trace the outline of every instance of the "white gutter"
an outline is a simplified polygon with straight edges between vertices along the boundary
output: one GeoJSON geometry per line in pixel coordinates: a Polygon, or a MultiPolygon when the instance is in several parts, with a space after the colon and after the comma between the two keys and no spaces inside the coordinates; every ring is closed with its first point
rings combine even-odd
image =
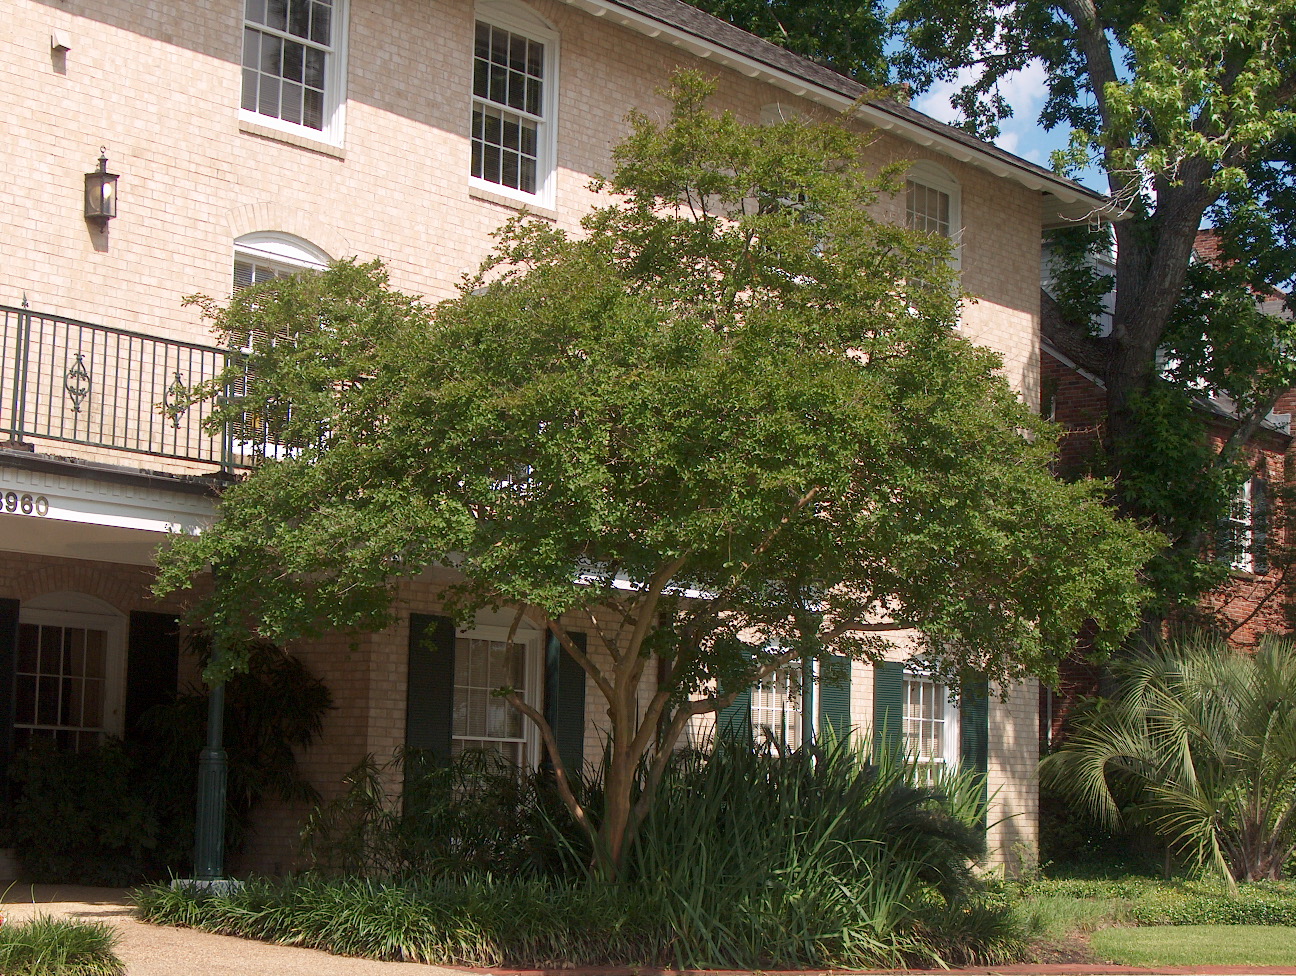
{"type": "MultiPolygon", "coordinates": [[[[1117,215],[1110,204],[1100,204],[1068,184],[971,148],[866,102],[857,106],[856,115],[871,125],[891,132],[910,142],[935,149],[953,158],[984,170],[997,177],[1011,179],[1031,190],[1052,196],[1058,201],[1044,221],[1044,227],[1060,226],[1099,217],[1112,219],[1117,215]]],[[[768,83],[837,111],[844,111],[857,104],[851,98],[768,65],[664,22],[602,0],[561,0],[595,17],[602,18],[683,49],[702,59],[712,59],[749,77],[768,83]]]]}

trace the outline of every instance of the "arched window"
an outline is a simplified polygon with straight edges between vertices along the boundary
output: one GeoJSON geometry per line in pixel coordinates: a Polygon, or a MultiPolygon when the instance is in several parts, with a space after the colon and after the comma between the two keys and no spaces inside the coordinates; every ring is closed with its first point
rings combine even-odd
{"type": "Polygon", "coordinates": [[[233,287],[234,291],[280,277],[284,277],[305,270],[317,270],[326,267],[331,258],[324,251],[302,238],[279,232],[256,232],[239,237],[235,242],[233,287]]]}
{"type": "Polygon", "coordinates": [[[43,741],[62,751],[87,751],[98,747],[107,735],[122,735],[124,723],[125,652],[126,618],[108,604],[84,594],[59,591],[22,604],[20,614],[14,685],[14,747],[19,750],[43,741]]]}

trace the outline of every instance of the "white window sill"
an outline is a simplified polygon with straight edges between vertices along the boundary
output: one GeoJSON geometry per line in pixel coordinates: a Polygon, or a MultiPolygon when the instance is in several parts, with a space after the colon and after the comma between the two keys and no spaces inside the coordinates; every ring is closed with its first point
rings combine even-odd
{"type": "Polygon", "coordinates": [[[491,188],[476,179],[472,179],[469,186],[469,198],[519,211],[525,211],[531,215],[555,222],[559,219],[558,211],[552,207],[544,205],[537,200],[526,200],[491,188]]]}
{"type": "Polygon", "coordinates": [[[292,132],[240,115],[239,122],[239,132],[245,133],[281,142],[342,160],[346,158],[344,148],[327,141],[322,135],[317,137],[300,132],[292,132]]]}

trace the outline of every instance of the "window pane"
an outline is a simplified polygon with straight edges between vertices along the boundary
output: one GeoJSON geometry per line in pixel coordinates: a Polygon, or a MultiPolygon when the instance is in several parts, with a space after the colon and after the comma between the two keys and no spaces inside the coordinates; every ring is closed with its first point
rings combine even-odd
{"type": "Polygon", "coordinates": [[[86,632],[86,657],[85,676],[92,678],[104,678],[106,674],[106,635],[105,631],[91,630],[86,632]]]}
{"type": "Polygon", "coordinates": [[[36,706],[38,678],[34,675],[18,675],[15,680],[15,713],[14,722],[22,724],[36,724],[36,706]]]}
{"type": "Polygon", "coordinates": [[[243,69],[243,84],[241,104],[241,108],[248,111],[255,111],[258,103],[257,81],[258,75],[256,71],[251,69],[243,69]]]}
{"type": "Polygon", "coordinates": [[[327,3],[317,2],[312,5],[312,17],[310,37],[315,42],[324,46],[332,46],[331,26],[332,20],[332,9],[327,3]]]}
{"type": "Polygon", "coordinates": [[[37,690],[36,724],[47,725],[57,725],[59,721],[59,687],[60,679],[55,675],[43,675],[38,679],[37,690]]]}
{"type": "Polygon", "coordinates": [[[17,671],[29,674],[35,674],[39,668],[39,654],[40,628],[31,624],[21,624],[19,628],[19,637],[17,663],[17,671]]]}
{"type": "Polygon", "coordinates": [[[303,79],[304,73],[304,57],[305,49],[303,45],[292,43],[287,43],[284,49],[283,77],[288,80],[300,83],[303,79]]]}
{"type": "Polygon", "coordinates": [[[269,26],[278,30],[285,30],[287,26],[288,0],[267,0],[267,18],[265,23],[269,26]]]}
{"type": "Polygon", "coordinates": [[[304,48],[304,83],[311,87],[322,91],[325,85],[326,69],[326,56],[323,52],[313,48],[304,48]]]}
{"type": "Polygon", "coordinates": [[[310,0],[290,0],[289,15],[287,32],[299,37],[310,37],[310,0]]]}
{"type": "Polygon", "coordinates": [[[40,642],[41,646],[39,672],[48,675],[58,675],[61,670],[62,648],[62,628],[54,626],[42,626],[40,630],[40,642]]]}
{"type": "Polygon", "coordinates": [[[297,123],[302,123],[303,87],[292,82],[284,81],[282,88],[282,118],[286,121],[297,123]]]}
{"type": "Polygon", "coordinates": [[[308,88],[304,93],[303,124],[314,129],[323,130],[324,124],[323,93],[308,88]]]}

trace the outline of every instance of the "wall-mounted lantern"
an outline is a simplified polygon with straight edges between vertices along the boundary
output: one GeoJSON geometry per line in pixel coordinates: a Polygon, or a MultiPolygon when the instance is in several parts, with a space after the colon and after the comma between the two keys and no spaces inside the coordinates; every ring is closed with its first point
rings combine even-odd
{"type": "Polygon", "coordinates": [[[108,172],[107,167],[106,148],[101,148],[98,171],[85,174],[85,220],[97,223],[101,230],[106,228],[107,221],[117,216],[117,185],[118,175],[108,172]]]}

